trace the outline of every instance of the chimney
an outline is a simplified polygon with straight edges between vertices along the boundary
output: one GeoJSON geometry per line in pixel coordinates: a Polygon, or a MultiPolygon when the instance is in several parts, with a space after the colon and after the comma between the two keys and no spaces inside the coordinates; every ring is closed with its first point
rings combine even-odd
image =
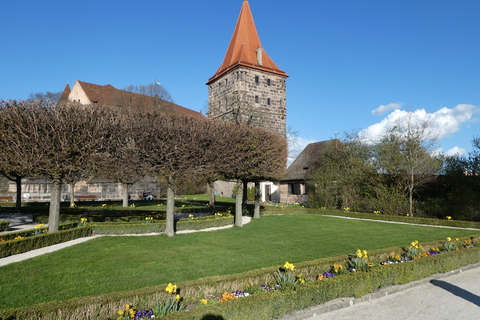
{"type": "Polygon", "coordinates": [[[263,49],[259,46],[257,49],[257,61],[260,66],[262,66],[262,53],[263,49]]]}

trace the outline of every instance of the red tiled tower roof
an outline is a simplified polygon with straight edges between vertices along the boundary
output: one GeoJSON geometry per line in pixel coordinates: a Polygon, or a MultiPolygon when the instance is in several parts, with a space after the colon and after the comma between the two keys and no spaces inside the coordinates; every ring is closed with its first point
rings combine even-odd
{"type": "Polygon", "coordinates": [[[244,0],[238,20],[231,40],[223,62],[222,64],[213,77],[208,80],[207,85],[209,84],[236,66],[240,65],[289,77],[286,73],[277,67],[262,47],[254,22],[249,5],[248,1],[244,0]]]}

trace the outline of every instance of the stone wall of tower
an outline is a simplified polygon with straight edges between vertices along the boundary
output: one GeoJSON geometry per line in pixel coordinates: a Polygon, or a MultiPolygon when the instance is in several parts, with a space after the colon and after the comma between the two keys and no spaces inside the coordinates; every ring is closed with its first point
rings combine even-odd
{"type": "Polygon", "coordinates": [[[213,82],[209,84],[209,109],[207,113],[207,118],[216,118],[224,120],[251,124],[271,130],[283,136],[286,136],[286,77],[252,68],[239,66],[224,74],[213,82]]]}

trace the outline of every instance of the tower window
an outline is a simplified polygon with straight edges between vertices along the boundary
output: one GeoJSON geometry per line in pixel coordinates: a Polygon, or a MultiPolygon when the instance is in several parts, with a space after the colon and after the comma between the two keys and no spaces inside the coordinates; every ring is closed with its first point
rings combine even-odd
{"type": "Polygon", "coordinates": [[[270,98],[267,98],[267,105],[270,105],[271,103],[271,102],[270,98]]]}
{"type": "Polygon", "coordinates": [[[255,76],[255,84],[259,84],[259,77],[257,76],[255,76]]]}
{"type": "Polygon", "coordinates": [[[257,96],[255,96],[255,103],[258,103],[259,101],[259,97],[257,96]]]}
{"type": "Polygon", "coordinates": [[[267,79],[267,85],[270,86],[271,84],[271,83],[270,79],[267,79]]]}

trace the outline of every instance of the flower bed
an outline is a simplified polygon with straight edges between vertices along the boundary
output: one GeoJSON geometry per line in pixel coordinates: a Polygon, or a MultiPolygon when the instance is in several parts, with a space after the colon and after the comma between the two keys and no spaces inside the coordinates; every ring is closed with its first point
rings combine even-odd
{"type": "MultiPolygon", "coordinates": [[[[291,311],[303,309],[342,297],[360,297],[382,287],[406,283],[424,278],[433,274],[446,272],[480,261],[480,249],[478,237],[427,243],[421,245],[414,241],[408,246],[401,248],[391,248],[367,253],[361,250],[352,255],[306,262],[295,265],[288,263],[279,268],[268,268],[232,275],[189,281],[176,284],[175,290],[175,301],[186,307],[186,312],[171,312],[161,318],[168,319],[201,319],[207,314],[228,319],[240,319],[251,318],[253,314],[256,319],[275,319],[291,311]],[[445,249],[454,243],[457,247],[452,252],[445,249]],[[410,245],[418,249],[417,256],[412,254],[410,245]],[[181,299],[176,298],[181,294],[181,299]]],[[[165,285],[125,292],[120,292],[94,297],[88,297],[6,311],[0,314],[0,319],[53,319],[61,316],[71,319],[117,319],[119,310],[128,304],[131,309],[140,310],[134,314],[148,314],[151,308],[154,315],[161,302],[169,299],[174,303],[171,285],[167,293],[165,285]]]]}

